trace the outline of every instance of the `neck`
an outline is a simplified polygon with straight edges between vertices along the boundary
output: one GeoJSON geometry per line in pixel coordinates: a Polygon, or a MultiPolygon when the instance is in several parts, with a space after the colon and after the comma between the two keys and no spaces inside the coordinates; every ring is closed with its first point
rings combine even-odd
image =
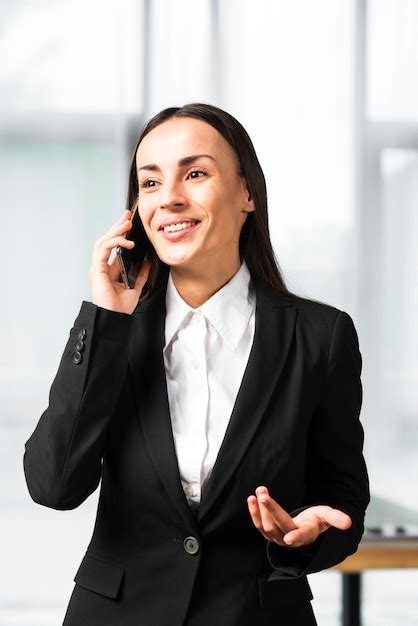
{"type": "Polygon", "coordinates": [[[174,284],[179,294],[188,305],[193,308],[198,308],[225,285],[239,271],[242,261],[239,259],[228,267],[210,268],[210,272],[204,274],[192,271],[186,268],[171,266],[171,272],[174,284]]]}

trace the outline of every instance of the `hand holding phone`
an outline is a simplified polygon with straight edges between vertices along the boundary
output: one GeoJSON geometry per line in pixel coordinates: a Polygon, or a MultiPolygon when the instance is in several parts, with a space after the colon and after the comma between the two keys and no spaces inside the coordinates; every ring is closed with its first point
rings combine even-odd
{"type": "Polygon", "coordinates": [[[112,311],[131,314],[137,305],[140,295],[149,275],[150,264],[148,260],[144,259],[131,289],[127,289],[119,279],[120,275],[120,266],[117,254],[109,265],[109,258],[112,250],[117,246],[127,250],[133,249],[137,244],[132,240],[128,239],[125,235],[132,228],[132,215],[131,211],[126,210],[115,224],[111,227],[107,233],[95,241],[89,274],[90,278],[93,304],[112,311]]]}
{"type": "Polygon", "coordinates": [[[129,248],[118,246],[116,250],[116,254],[118,259],[121,274],[120,281],[124,284],[126,288],[133,289],[137,276],[146,255],[151,245],[138,212],[138,203],[136,203],[132,213],[132,226],[126,236],[127,240],[135,242],[135,246],[129,248]]]}

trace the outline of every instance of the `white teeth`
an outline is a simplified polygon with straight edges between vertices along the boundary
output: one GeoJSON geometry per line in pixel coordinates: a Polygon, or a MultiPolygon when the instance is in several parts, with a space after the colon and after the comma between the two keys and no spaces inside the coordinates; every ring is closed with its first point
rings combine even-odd
{"type": "Polygon", "coordinates": [[[164,227],[164,232],[173,232],[182,230],[191,226],[195,225],[197,222],[182,222],[184,223],[179,223],[171,225],[164,227]]]}

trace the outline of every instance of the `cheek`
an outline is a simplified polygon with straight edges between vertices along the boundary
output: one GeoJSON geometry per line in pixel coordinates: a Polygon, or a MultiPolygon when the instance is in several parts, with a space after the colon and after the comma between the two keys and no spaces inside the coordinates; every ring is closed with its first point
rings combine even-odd
{"type": "Polygon", "coordinates": [[[224,224],[225,228],[229,230],[237,228],[240,223],[240,218],[242,214],[240,204],[240,190],[231,185],[229,190],[227,185],[224,185],[223,189],[216,189],[210,199],[210,206],[213,219],[224,224]]]}
{"type": "Polygon", "coordinates": [[[213,224],[216,225],[216,229],[224,231],[225,236],[230,236],[239,232],[242,226],[240,216],[240,212],[236,210],[230,204],[228,205],[218,206],[213,210],[212,215],[213,224]]]}
{"type": "Polygon", "coordinates": [[[147,200],[139,202],[138,209],[139,215],[146,229],[150,229],[150,224],[154,211],[151,203],[147,200]]]}

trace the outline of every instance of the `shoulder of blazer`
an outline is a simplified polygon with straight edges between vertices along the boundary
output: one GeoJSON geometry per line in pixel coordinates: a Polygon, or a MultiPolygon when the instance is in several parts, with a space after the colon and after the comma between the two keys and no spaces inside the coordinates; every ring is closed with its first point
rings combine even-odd
{"type": "Polygon", "coordinates": [[[272,308],[287,306],[295,307],[298,310],[301,317],[335,320],[342,311],[338,308],[325,302],[305,297],[292,293],[286,294],[267,284],[261,277],[256,274],[252,273],[252,282],[255,288],[257,295],[257,302],[263,306],[274,307],[272,308]]]}
{"type": "Polygon", "coordinates": [[[359,351],[359,342],[357,330],[353,319],[349,313],[329,304],[308,298],[296,297],[294,304],[298,310],[297,321],[296,323],[298,332],[308,339],[311,345],[321,346],[329,353],[335,337],[339,337],[340,342],[344,336],[344,345],[355,346],[359,351]]]}
{"type": "Polygon", "coordinates": [[[318,345],[328,350],[331,344],[338,319],[343,325],[344,332],[350,331],[353,336],[356,335],[354,323],[350,315],[346,312],[328,303],[294,294],[284,294],[268,285],[258,276],[253,277],[257,292],[257,302],[259,297],[263,300],[263,305],[271,306],[274,308],[286,306],[296,308],[297,312],[296,323],[296,329],[299,334],[304,337],[313,345],[318,345]]]}

